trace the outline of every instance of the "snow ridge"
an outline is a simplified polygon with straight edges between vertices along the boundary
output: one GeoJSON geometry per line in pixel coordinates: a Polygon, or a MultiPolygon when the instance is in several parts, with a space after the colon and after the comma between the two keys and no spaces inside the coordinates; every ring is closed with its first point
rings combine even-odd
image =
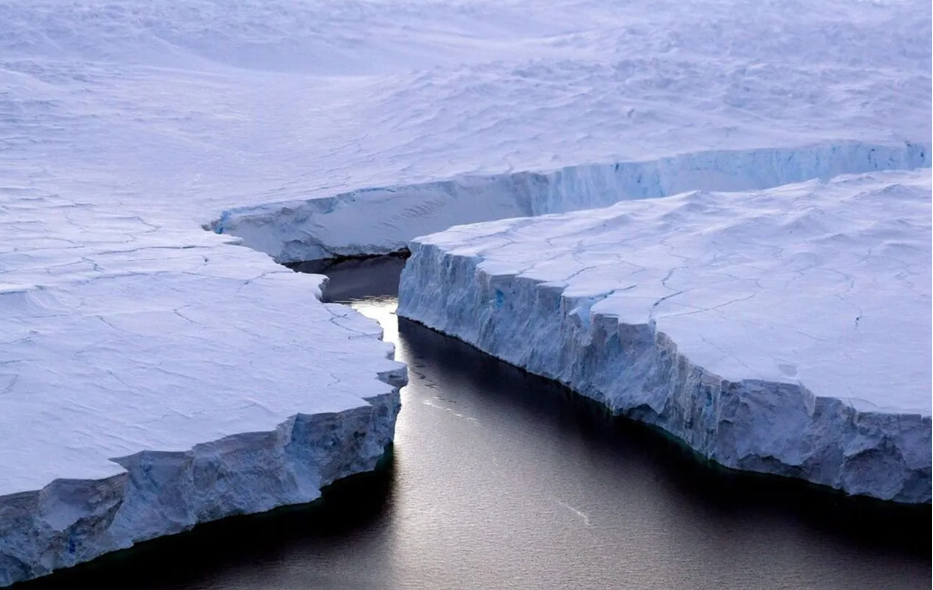
{"type": "Polygon", "coordinates": [[[782,148],[699,152],[649,161],[571,166],[547,173],[519,172],[480,176],[466,176],[444,181],[366,189],[304,201],[227,210],[208,226],[215,232],[241,237],[246,245],[270,255],[279,263],[286,263],[356,255],[386,254],[403,250],[414,237],[444,230],[453,225],[565,212],[602,207],[624,200],[659,198],[689,190],[737,191],[768,188],[815,178],[825,179],[841,174],[930,167],[930,143],[906,143],[887,145],[852,142],[827,144],[798,149],[782,148]]]}
{"type": "Polygon", "coordinates": [[[891,172],[747,193],[689,193],[655,200],[621,203],[605,209],[461,226],[414,240],[401,281],[398,314],[463,340],[507,362],[563,383],[617,413],[664,429],[707,458],[730,468],[790,476],[856,494],[911,504],[931,501],[930,325],[930,172],[891,172]]]}

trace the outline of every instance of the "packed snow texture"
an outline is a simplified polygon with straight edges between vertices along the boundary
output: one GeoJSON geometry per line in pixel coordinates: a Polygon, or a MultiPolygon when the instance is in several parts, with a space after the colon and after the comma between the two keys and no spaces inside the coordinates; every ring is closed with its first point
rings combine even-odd
{"type": "MultiPolygon", "coordinates": [[[[433,46],[422,57],[427,67],[415,74],[387,73],[379,61],[344,96],[341,82],[326,86],[326,96],[273,98],[314,105],[314,140],[345,123],[364,126],[337,131],[340,139],[311,148],[301,163],[304,178],[323,167],[319,189],[303,181],[258,196],[269,204],[229,208],[210,225],[216,231],[242,236],[247,244],[285,262],[346,255],[397,251],[412,238],[457,224],[606,205],[622,199],[669,195],[688,190],[740,190],[764,188],[817,177],[930,165],[930,6],[920,2],[788,2],[776,0],[761,2],[550,2],[537,8],[524,2],[405,4],[412,39],[425,40],[418,32],[430,29],[433,46]],[[437,11],[434,28],[424,24],[425,10],[437,11]],[[476,43],[452,59],[451,51],[476,43]]],[[[358,40],[362,51],[385,52],[390,34],[358,40]]],[[[400,5],[367,4],[367,22],[375,23],[400,5]]],[[[276,130],[295,142],[295,130],[276,130]]]]}
{"type": "Polygon", "coordinates": [[[694,188],[747,189],[845,172],[930,165],[930,5],[924,2],[648,1],[615,4],[592,0],[361,1],[225,0],[0,0],[0,472],[0,583],[42,573],[154,535],[182,529],[201,519],[313,498],[330,477],[370,466],[393,425],[394,388],[375,375],[398,375],[371,323],[315,301],[316,282],[280,271],[266,256],[231,245],[231,232],[281,260],[395,248],[416,233],[483,217],[559,211],[640,196],[660,196],[694,188]],[[289,477],[295,452],[317,448],[305,425],[368,433],[358,457],[338,444],[319,464],[345,460],[351,467],[289,477]],[[204,461],[243,485],[224,487],[202,477],[204,461]],[[270,460],[227,448],[241,444],[269,453],[270,460]],[[168,486],[174,460],[179,478],[187,487],[168,486]]]}
{"type": "Polygon", "coordinates": [[[457,337],[501,359],[563,383],[619,413],[663,428],[704,456],[730,468],[792,476],[857,494],[910,503],[931,502],[931,241],[930,172],[846,176],[827,183],[815,181],[756,192],[712,193],[695,191],[661,199],[621,203],[605,209],[461,226],[415,240],[401,280],[398,314],[457,337]]]}

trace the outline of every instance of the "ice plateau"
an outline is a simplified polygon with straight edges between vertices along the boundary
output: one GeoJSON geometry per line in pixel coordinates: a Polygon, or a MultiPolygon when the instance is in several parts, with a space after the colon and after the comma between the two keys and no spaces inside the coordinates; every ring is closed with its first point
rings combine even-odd
{"type": "Polygon", "coordinates": [[[661,199],[626,202],[603,209],[460,226],[414,240],[400,285],[398,314],[461,339],[501,359],[564,384],[619,413],[664,429],[705,457],[730,468],[798,477],[855,494],[908,503],[929,503],[931,498],[931,242],[930,171],[840,177],[829,182],[813,181],[761,191],[721,193],[693,191],[661,199]]]}
{"type": "Polygon", "coordinates": [[[559,212],[693,190],[750,190],[847,173],[930,167],[930,5],[924,2],[636,0],[622,4],[591,0],[345,1],[225,0],[0,0],[0,474],[0,585],[49,572],[146,538],[185,529],[202,520],[310,499],[332,478],[371,467],[391,435],[403,371],[389,360],[374,324],[317,300],[319,280],[288,273],[255,248],[282,261],[397,250],[415,236],[459,223],[559,212]]]}

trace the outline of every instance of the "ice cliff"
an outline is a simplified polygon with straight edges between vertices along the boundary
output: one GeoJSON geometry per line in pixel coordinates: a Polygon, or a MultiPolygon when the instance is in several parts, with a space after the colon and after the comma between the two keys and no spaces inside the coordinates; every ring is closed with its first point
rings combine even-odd
{"type": "MultiPolygon", "coordinates": [[[[45,573],[147,538],[184,529],[199,521],[310,499],[331,479],[371,467],[392,432],[402,371],[374,326],[345,309],[320,304],[317,280],[294,275],[233,239],[285,261],[399,250],[418,235],[460,223],[561,212],[696,190],[750,190],[839,174],[930,167],[930,16],[928,2],[684,2],[571,0],[540,3],[477,0],[466,3],[226,1],[0,0],[0,473],[0,585],[45,573]]],[[[866,437],[865,462],[887,448],[866,437]]],[[[892,310],[913,287],[889,296],[892,310]]],[[[857,322],[860,330],[872,328],[869,314],[857,322]]],[[[882,249],[900,258],[897,244],[882,249]]]]}
{"type": "Polygon", "coordinates": [[[398,314],[468,342],[510,363],[561,382],[619,414],[665,429],[703,456],[729,468],[795,477],[855,494],[908,503],[931,502],[930,334],[931,330],[930,172],[868,174],[761,191],[726,193],[691,192],[665,198],[621,203],[604,209],[460,226],[414,240],[401,281],[398,314]]]}
{"type": "Polygon", "coordinates": [[[267,253],[283,263],[365,254],[384,254],[402,250],[413,237],[443,230],[453,225],[580,210],[610,205],[619,201],[662,197],[689,190],[743,190],[767,188],[816,178],[826,179],[836,175],[892,169],[911,169],[931,166],[930,143],[872,144],[849,142],[798,148],[699,152],[649,161],[571,166],[547,173],[522,172],[466,177],[438,182],[367,189],[304,201],[228,210],[209,226],[215,232],[242,237],[245,245],[267,253]]]}
{"type": "Polygon", "coordinates": [[[5,215],[0,217],[0,235],[13,238],[0,248],[0,586],[43,575],[155,537],[184,531],[202,522],[316,500],[322,487],[340,478],[373,469],[392,440],[406,368],[393,360],[393,345],[382,341],[380,328],[345,306],[320,303],[322,276],[298,275],[273,263],[266,255],[236,246],[237,240],[199,231],[169,229],[123,211],[68,205],[35,190],[0,190],[5,215]]]}

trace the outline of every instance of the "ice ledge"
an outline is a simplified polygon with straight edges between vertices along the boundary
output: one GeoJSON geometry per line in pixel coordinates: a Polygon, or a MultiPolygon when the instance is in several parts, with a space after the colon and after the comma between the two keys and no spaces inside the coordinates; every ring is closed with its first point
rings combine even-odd
{"type": "Polygon", "coordinates": [[[926,173],[889,173],[793,186],[755,193],[714,194],[696,193],[578,213],[462,226],[414,240],[400,286],[399,315],[459,338],[503,360],[558,381],[624,415],[663,428],[706,457],[731,468],[800,478],[855,494],[908,503],[931,502],[930,334],[930,179],[926,173]]]}
{"type": "Polygon", "coordinates": [[[442,231],[453,225],[605,207],[619,201],[658,198],[689,190],[732,191],[763,189],[816,178],[827,179],[836,175],[894,169],[911,169],[931,167],[929,142],[878,144],[859,142],[839,142],[796,147],[785,147],[688,153],[654,160],[571,166],[547,173],[519,172],[480,176],[466,176],[438,182],[362,189],[329,197],[228,210],[207,226],[217,233],[242,237],[245,245],[268,254],[281,263],[398,252],[417,236],[442,231]]]}
{"type": "Polygon", "coordinates": [[[41,490],[0,497],[0,586],[35,578],[153,538],[182,532],[202,523],[233,515],[263,512],[284,505],[311,502],[320,497],[320,489],[341,478],[374,469],[392,439],[399,402],[397,385],[392,393],[367,400],[371,404],[341,412],[310,415],[298,414],[270,432],[244,433],[197,446],[186,452],[145,451],[116,460],[127,472],[104,479],[76,480],[55,480],[41,490]]]}
{"type": "Polygon", "coordinates": [[[10,245],[0,244],[5,265],[0,271],[0,587],[39,576],[151,538],[181,532],[201,522],[317,499],[322,485],[375,467],[393,436],[406,369],[393,359],[393,345],[382,340],[379,326],[347,307],[320,302],[323,277],[297,274],[274,264],[266,255],[230,244],[236,240],[187,227],[159,229],[154,221],[97,206],[76,209],[61,201],[0,190],[10,215],[0,218],[0,235],[9,236],[10,245]]]}

